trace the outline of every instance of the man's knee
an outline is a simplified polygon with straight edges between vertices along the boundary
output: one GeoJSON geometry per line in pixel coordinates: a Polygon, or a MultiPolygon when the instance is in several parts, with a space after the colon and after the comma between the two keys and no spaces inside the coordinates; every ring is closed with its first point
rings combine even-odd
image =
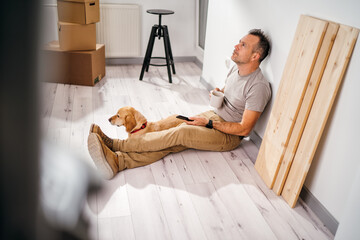
{"type": "Polygon", "coordinates": [[[194,126],[185,124],[183,124],[179,126],[175,132],[175,136],[180,144],[182,145],[186,144],[186,140],[191,139],[196,137],[196,128],[200,128],[198,126],[194,126]]]}

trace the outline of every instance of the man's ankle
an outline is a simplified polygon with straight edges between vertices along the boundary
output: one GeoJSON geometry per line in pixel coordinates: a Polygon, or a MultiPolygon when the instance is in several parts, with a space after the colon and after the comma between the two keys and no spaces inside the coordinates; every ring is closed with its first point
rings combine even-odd
{"type": "Polygon", "coordinates": [[[112,151],[117,152],[117,151],[121,151],[120,147],[121,143],[122,140],[118,139],[113,139],[112,144],[112,151]]]}

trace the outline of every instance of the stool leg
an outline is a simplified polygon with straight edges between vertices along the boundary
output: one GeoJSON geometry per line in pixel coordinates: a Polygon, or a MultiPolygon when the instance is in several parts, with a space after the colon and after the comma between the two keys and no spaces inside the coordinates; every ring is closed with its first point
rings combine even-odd
{"type": "Polygon", "coordinates": [[[172,80],[170,66],[172,63],[171,59],[170,58],[169,46],[168,35],[167,28],[164,28],[164,39],[163,37],[164,42],[165,54],[167,70],[168,71],[169,83],[172,83],[172,80]]]}
{"type": "Polygon", "coordinates": [[[173,74],[176,74],[175,69],[173,57],[171,46],[170,41],[168,30],[167,26],[165,24],[164,29],[166,33],[169,49],[169,54],[171,62],[172,70],[173,70],[173,74]]]}
{"type": "Polygon", "coordinates": [[[154,30],[154,35],[151,42],[149,48],[150,46],[149,50],[150,48],[149,57],[150,55],[149,61],[146,67],[146,70],[144,71],[148,72],[151,60],[151,58],[153,50],[155,40],[158,35],[159,31],[160,31],[158,25],[154,25],[153,28],[156,28],[152,30],[154,30]]]}
{"type": "Polygon", "coordinates": [[[153,48],[154,44],[156,36],[155,34],[154,38],[153,42],[152,40],[151,43],[149,55],[149,60],[146,66],[146,67],[145,71],[148,72],[151,61],[151,58],[153,50],[153,48]]]}
{"type": "Polygon", "coordinates": [[[155,34],[157,27],[154,25],[152,28],[150,35],[148,44],[145,56],[143,63],[141,72],[139,80],[142,80],[143,78],[144,73],[145,69],[149,70],[148,69],[150,63],[152,51],[153,46],[155,39],[155,34]]]}

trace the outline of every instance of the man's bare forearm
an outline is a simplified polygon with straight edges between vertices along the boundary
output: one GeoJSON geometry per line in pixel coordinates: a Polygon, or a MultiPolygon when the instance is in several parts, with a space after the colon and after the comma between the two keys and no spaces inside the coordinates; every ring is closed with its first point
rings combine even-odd
{"type": "Polygon", "coordinates": [[[242,136],[246,136],[250,133],[251,129],[246,129],[248,128],[244,127],[242,123],[231,122],[227,122],[213,121],[213,128],[222,132],[229,134],[242,136]]]}

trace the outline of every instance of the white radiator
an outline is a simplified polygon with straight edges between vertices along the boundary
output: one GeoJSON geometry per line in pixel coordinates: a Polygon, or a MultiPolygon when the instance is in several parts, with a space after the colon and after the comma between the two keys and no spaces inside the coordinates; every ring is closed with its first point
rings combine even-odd
{"type": "Polygon", "coordinates": [[[97,43],[101,43],[105,44],[105,54],[106,58],[127,57],[136,57],[140,56],[140,39],[141,35],[140,22],[140,7],[137,5],[111,4],[100,4],[100,21],[96,25],[96,33],[97,43]]]}

